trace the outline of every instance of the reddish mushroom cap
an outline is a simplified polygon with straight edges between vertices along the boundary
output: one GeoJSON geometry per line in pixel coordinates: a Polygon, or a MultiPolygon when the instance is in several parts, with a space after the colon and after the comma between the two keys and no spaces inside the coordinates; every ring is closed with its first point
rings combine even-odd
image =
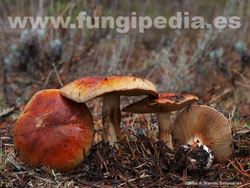
{"type": "Polygon", "coordinates": [[[81,163],[89,152],[92,145],[94,129],[93,128],[93,121],[91,113],[85,104],[79,104],[69,100],[60,95],[59,90],[52,89],[50,90],[43,90],[34,95],[21,114],[14,128],[14,142],[17,151],[22,157],[31,167],[35,167],[41,164],[56,170],[63,171],[67,171],[81,163]]]}
{"type": "Polygon", "coordinates": [[[198,97],[192,95],[186,94],[167,93],[160,93],[158,97],[159,98],[149,97],[131,104],[127,106],[122,110],[126,112],[137,113],[150,113],[165,112],[169,112],[178,110],[184,107],[193,103],[194,102],[199,100],[198,97]]]}
{"type": "Polygon", "coordinates": [[[140,78],[131,76],[111,76],[107,77],[103,76],[95,76],[91,77],[84,77],[80,79],[74,81],[61,88],[60,91],[62,95],[74,101],[79,102],[86,102],[95,98],[108,94],[115,92],[121,95],[133,96],[142,95],[148,95],[157,96],[158,94],[157,90],[153,84],[153,83],[145,79],[140,78]]]}

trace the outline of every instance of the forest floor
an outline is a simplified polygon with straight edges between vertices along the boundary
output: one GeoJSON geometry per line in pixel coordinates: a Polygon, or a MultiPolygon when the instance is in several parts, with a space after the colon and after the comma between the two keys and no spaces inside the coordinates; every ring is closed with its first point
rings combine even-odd
{"type": "MultiPolygon", "coordinates": [[[[124,136],[121,142],[119,150],[111,147],[102,142],[100,132],[101,126],[96,126],[95,143],[91,153],[81,165],[72,171],[65,173],[60,173],[42,166],[34,169],[29,168],[21,159],[16,152],[14,147],[12,131],[15,121],[12,120],[11,113],[15,113],[15,109],[10,109],[9,113],[6,112],[2,117],[2,122],[0,128],[1,138],[0,142],[1,146],[0,180],[0,187],[115,187],[178,187],[194,186],[207,187],[248,187],[250,180],[250,129],[242,127],[237,129],[233,128],[233,142],[234,150],[232,155],[226,163],[213,162],[211,168],[207,170],[203,170],[198,167],[194,167],[187,162],[187,154],[183,148],[176,147],[175,151],[169,150],[164,143],[160,142],[156,139],[157,131],[157,123],[154,117],[148,116],[133,116],[125,114],[121,124],[125,127],[124,136]],[[150,129],[146,126],[150,125],[150,129]]],[[[99,125],[101,121],[101,117],[95,117],[95,124],[99,125]]],[[[96,104],[92,104],[89,106],[96,106],[96,104]]]]}
{"type": "MultiPolygon", "coordinates": [[[[87,10],[88,14],[97,15],[104,13],[108,15],[128,15],[138,8],[138,15],[162,16],[175,14],[178,9],[183,12],[188,10],[193,15],[200,15],[207,14],[210,21],[216,15],[242,15],[242,26],[240,30],[227,29],[223,30],[212,29],[206,30],[167,29],[163,30],[149,29],[143,34],[133,31],[126,34],[118,34],[111,30],[73,30],[61,28],[56,29],[50,28],[37,30],[28,28],[17,30],[6,28],[0,32],[0,127],[0,187],[64,187],[194,187],[250,187],[250,52],[249,1],[192,1],[173,1],[167,7],[163,1],[106,1],[89,1],[56,1],[55,5],[47,0],[47,8],[43,8],[39,11],[36,3],[30,1],[32,5],[28,5],[28,1],[2,1],[3,12],[0,16],[9,14],[16,15],[35,15],[41,11],[45,11],[44,15],[57,14],[64,17],[83,10],[87,10]],[[123,135],[119,150],[113,148],[103,143],[101,138],[102,126],[102,100],[96,99],[87,103],[93,115],[95,128],[95,136],[93,148],[90,154],[82,164],[70,172],[60,173],[42,166],[32,169],[25,164],[15,150],[12,131],[16,121],[27,103],[36,92],[44,89],[59,88],[77,78],[88,76],[108,76],[113,74],[122,75],[132,75],[151,80],[160,92],[190,93],[199,97],[198,104],[210,106],[223,113],[231,124],[233,141],[233,153],[228,161],[224,163],[214,161],[208,170],[198,168],[191,165],[187,159],[188,153],[182,148],[176,146],[175,151],[171,151],[157,139],[158,131],[158,124],[155,115],[136,115],[122,112],[122,125],[123,135]]],[[[121,107],[127,105],[140,98],[121,97],[121,107]]],[[[173,117],[178,113],[174,112],[173,117]]]]}

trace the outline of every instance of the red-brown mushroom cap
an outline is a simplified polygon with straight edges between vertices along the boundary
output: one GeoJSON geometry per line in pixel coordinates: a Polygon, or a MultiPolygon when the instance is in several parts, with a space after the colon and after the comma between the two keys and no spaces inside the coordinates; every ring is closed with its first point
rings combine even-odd
{"type": "Polygon", "coordinates": [[[207,106],[199,105],[192,105],[191,107],[183,110],[177,117],[174,123],[173,130],[173,136],[177,143],[186,145],[187,143],[192,145],[198,142],[204,144],[211,149],[215,157],[219,161],[226,161],[229,156],[231,155],[232,151],[232,139],[230,123],[223,114],[212,108],[207,106]]]}
{"type": "Polygon", "coordinates": [[[137,113],[149,113],[168,112],[175,111],[193,103],[194,102],[199,100],[198,97],[192,95],[186,94],[166,93],[160,93],[158,97],[159,98],[149,97],[131,104],[127,106],[122,110],[126,112],[137,113]]]}
{"type": "Polygon", "coordinates": [[[17,151],[22,157],[31,167],[35,167],[41,164],[56,170],[63,171],[67,171],[81,163],[89,152],[92,145],[94,129],[93,128],[93,122],[91,113],[85,104],[79,104],[72,101],[61,96],[59,90],[52,89],[50,90],[43,90],[34,95],[24,109],[14,127],[14,142],[17,151]]]}
{"type": "Polygon", "coordinates": [[[106,94],[115,93],[122,95],[132,96],[143,95],[148,95],[157,96],[158,94],[157,90],[154,85],[154,84],[149,81],[145,79],[140,78],[131,76],[111,76],[107,77],[103,76],[95,76],[91,77],[84,77],[80,79],[74,81],[66,85],[60,89],[61,94],[66,97],[77,102],[86,102],[98,97],[102,96],[106,94]]]}

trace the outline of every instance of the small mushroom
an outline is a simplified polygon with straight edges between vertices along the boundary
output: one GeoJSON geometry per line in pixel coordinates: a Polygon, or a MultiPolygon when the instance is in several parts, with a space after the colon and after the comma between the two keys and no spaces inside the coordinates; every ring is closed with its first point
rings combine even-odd
{"type": "Polygon", "coordinates": [[[159,126],[159,136],[160,140],[164,141],[169,148],[173,150],[172,131],[170,117],[170,112],[173,111],[179,110],[184,107],[198,100],[196,96],[185,94],[182,95],[173,93],[160,93],[158,97],[159,98],[149,97],[131,104],[127,106],[123,109],[123,111],[133,113],[142,113],[140,114],[149,113],[157,113],[158,120],[159,126]]]}
{"type": "Polygon", "coordinates": [[[16,150],[24,160],[27,163],[32,167],[36,167],[40,164],[59,171],[69,171],[82,162],[89,152],[92,146],[94,132],[92,116],[88,108],[85,104],[79,104],[61,96],[59,90],[53,89],[41,91],[35,94],[26,106],[22,112],[14,127],[14,142],[16,150]]]}
{"type": "Polygon", "coordinates": [[[194,146],[198,146],[205,145],[204,148],[207,147],[211,150],[214,156],[217,160],[222,162],[228,159],[232,153],[232,137],[230,123],[223,114],[212,108],[207,106],[201,105],[192,105],[191,107],[183,110],[177,117],[174,123],[173,130],[173,136],[177,143],[178,144],[183,145],[194,146]]]}
{"type": "Polygon", "coordinates": [[[91,77],[85,77],[74,81],[70,83],[63,87],[60,91],[62,95],[76,102],[81,103],[86,102],[99,97],[103,96],[103,106],[102,111],[104,131],[104,140],[112,145],[119,141],[120,134],[120,124],[121,120],[120,103],[120,96],[123,95],[129,96],[146,95],[157,96],[158,94],[157,90],[154,85],[150,81],[136,77],[130,76],[111,76],[107,77],[101,76],[95,76],[91,77]]]}

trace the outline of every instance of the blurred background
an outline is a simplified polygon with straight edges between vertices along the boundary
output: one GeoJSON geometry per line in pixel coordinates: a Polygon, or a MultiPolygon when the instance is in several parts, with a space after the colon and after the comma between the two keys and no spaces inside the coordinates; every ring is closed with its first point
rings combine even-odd
{"type": "MultiPolygon", "coordinates": [[[[79,77],[99,75],[133,75],[146,78],[155,83],[160,92],[174,92],[196,94],[200,99],[200,103],[212,106],[223,112],[238,126],[246,126],[250,129],[250,50],[250,0],[209,0],[203,1],[187,0],[160,0],[156,1],[144,0],[111,0],[90,0],[0,0],[0,61],[1,67],[0,86],[0,106],[5,109],[13,107],[17,114],[11,118],[16,119],[26,103],[38,90],[49,88],[59,88],[63,85],[79,77]],[[239,16],[241,20],[241,29],[236,29],[172,29],[168,27],[164,29],[146,29],[144,33],[139,33],[137,29],[131,29],[128,33],[120,34],[114,29],[76,29],[54,28],[50,25],[45,29],[33,29],[28,23],[25,29],[11,29],[7,17],[24,16],[71,16],[73,24],[80,11],[85,11],[90,16],[130,16],[132,12],[136,12],[138,16],[149,16],[153,18],[157,16],[163,16],[167,18],[174,15],[178,12],[189,12],[190,17],[195,16],[202,16],[210,24],[216,16],[239,16]]],[[[92,111],[101,113],[91,104],[92,111]]],[[[98,99],[95,106],[99,104],[98,99]]]]}

